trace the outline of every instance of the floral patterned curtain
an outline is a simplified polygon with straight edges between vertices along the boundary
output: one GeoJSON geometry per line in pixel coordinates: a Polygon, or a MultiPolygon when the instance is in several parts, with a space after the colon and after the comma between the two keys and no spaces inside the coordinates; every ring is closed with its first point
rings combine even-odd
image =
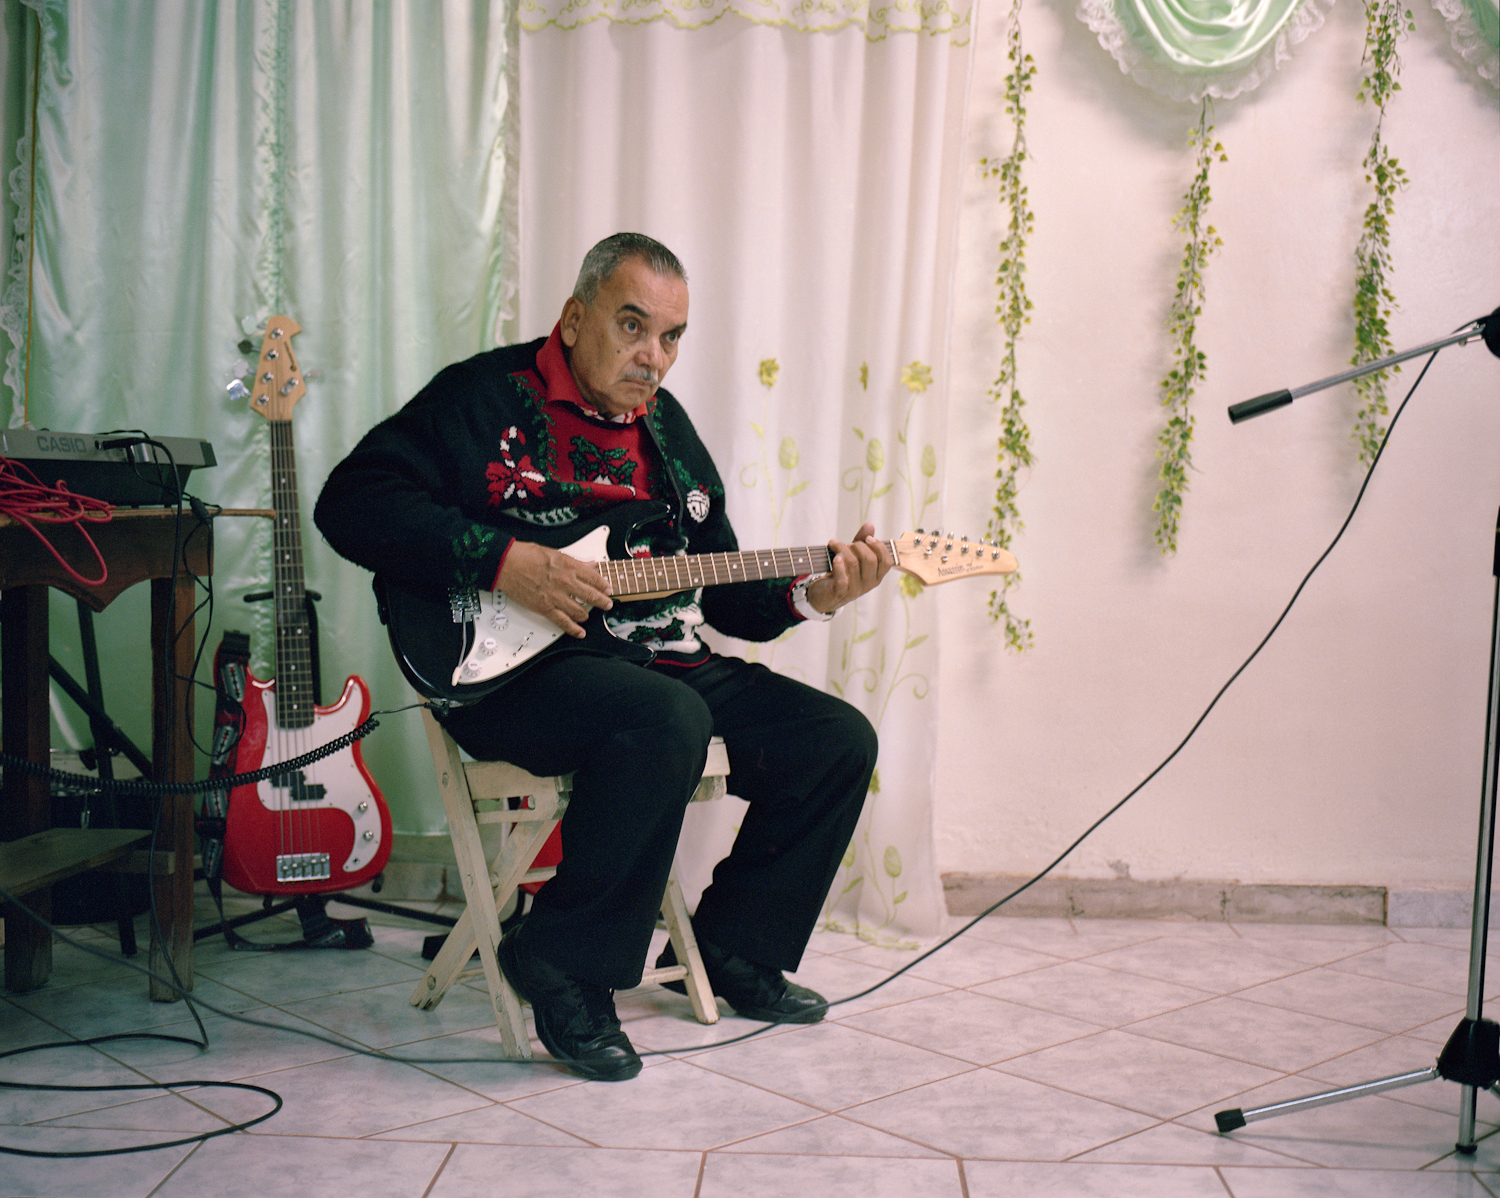
{"type": "MultiPolygon", "coordinates": [[[[521,44],[521,330],[528,337],[551,330],[584,251],[602,236],[626,228],[657,236],[685,261],[691,292],[690,328],[668,386],[682,399],[721,468],[740,542],[747,548],[817,544],[850,536],[866,518],[887,538],[916,527],[983,529],[985,513],[944,511],[944,464],[939,458],[948,401],[947,343],[963,120],[969,70],[968,9],[889,9],[876,21],[859,8],[780,11],[769,5],[631,6],[632,23],[603,1],[524,11],[521,44]]],[[[966,582],[927,592],[896,577],[827,624],[806,624],[774,645],[726,647],[845,697],[865,711],[882,736],[879,773],[860,828],[829,900],[829,923],[880,941],[937,928],[944,910],[930,836],[935,728],[940,715],[934,605],[966,582]]],[[[691,812],[681,860],[690,901],[729,841],[737,811],[722,802],[691,812]]]]}

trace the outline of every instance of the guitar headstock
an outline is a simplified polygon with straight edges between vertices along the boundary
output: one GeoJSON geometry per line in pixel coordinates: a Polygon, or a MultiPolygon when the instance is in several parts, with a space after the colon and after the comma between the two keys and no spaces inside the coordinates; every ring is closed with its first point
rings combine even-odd
{"type": "Polygon", "coordinates": [[[250,400],[252,409],[269,420],[278,421],[289,420],[294,406],[305,393],[305,385],[290,340],[302,327],[288,316],[273,316],[268,319],[259,360],[256,368],[250,400]]]}
{"type": "Polygon", "coordinates": [[[952,533],[918,531],[905,533],[891,543],[897,568],[912,574],[928,586],[961,578],[982,575],[1003,575],[1013,573],[1019,567],[1016,558],[1006,550],[987,541],[975,541],[952,533]]]}

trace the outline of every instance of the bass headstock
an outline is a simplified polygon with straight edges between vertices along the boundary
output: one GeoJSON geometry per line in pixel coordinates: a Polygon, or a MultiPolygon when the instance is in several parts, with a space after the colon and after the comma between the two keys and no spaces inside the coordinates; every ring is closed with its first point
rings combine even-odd
{"type": "Polygon", "coordinates": [[[291,344],[291,339],[302,327],[288,316],[273,316],[268,319],[251,392],[250,408],[271,421],[288,421],[295,404],[305,393],[305,384],[291,344]]]}

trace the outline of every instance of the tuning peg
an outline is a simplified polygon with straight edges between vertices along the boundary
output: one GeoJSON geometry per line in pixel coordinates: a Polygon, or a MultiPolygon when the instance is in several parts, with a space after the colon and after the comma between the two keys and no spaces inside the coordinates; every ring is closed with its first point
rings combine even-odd
{"type": "Polygon", "coordinates": [[[237,378],[227,385],[226,389],[231,399],[238,400],[248,398],[251,393],[242,380],[237,378]]]}

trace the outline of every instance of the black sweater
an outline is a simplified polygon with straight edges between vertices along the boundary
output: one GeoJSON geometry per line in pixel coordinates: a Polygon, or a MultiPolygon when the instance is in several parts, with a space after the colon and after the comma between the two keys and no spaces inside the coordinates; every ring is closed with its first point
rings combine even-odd
{"type": "MultiPolygon", "coordinates": [[[[314,522],[335,551],[357,564],[397,581],[458,592],[492,588],[512,540],[535,540],[562,549],[585,533],[617,500],[618,490],[558,478],[557,463],[571,448],[563,443],[536,359],[546,339],[484,352],[441,371],[405,406],[371,430],[331,473],[315,506],[314,522]]],[[[669,392],[660,389],[635,420],[644,429],[639,448],[648,465],[647,490],[669,510],[643,532],[651,555],[728,552],[738,549],[719,474],[681,405],[669,392]]],[[[768,641],[801,620],[791,605],[788,580],[726,584],[655,599],[617,602],[607,617],[615,635],[649,645],[682,662],[703,657],[695,628],[704,621],[725,634],[752,641],[768,641]]],[[[622,427],[570,409],[568,420],[592,425],[605,445],[622,427]]]]}

